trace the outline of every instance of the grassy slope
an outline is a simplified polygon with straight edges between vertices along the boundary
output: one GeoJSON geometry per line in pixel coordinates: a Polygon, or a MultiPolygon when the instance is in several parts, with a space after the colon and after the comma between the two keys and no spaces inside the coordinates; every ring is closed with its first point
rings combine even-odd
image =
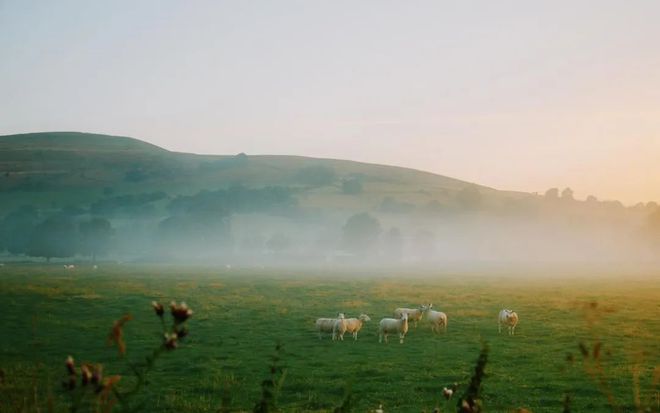
{"type": "Polygon", "coordinates": [[[81,361],[106,362],[106,373],[126,373],[114,350],[103,343],[112,321],[128,311],[136,317],[126,327],[129,359],[137,360],[158,341],[159,323],[149,306],[151,300],[185,299],[195,311],[188,344],[161,360],[147,396],[153,410],[169,412],[212,412],[218,409],[224,385],[229,381],[234,407],[249,411],[259,397],[259,382],[266,377],[268,359],[277,341],[284,343],[288,373],[279,402],[288,411],[327,411],[341,402],[344,387],[349,384],[358,401],[356,411],[367,411],[382,402],[390,412],[431,410],[439,401],[441,388],[453,382],[467,383],[483,338],[490,344],[491,351],[484,388],[488,412],[507,412],[522,406],[537,412],[560,412],[563,393],[572,393],[574,411],[608,412],[605,399],[583,369],[577,343],[582,340],[591,347],[596,337],[603,338],[603,366],[618,405],[631,407],[633,396],[633,366],[640,366],[642,399],[647,402],[655,394],[651,383],[652,369],[660,364],[660,312],[658,282],[652,278],[645,281],[602,279],[597,283],[568,279],[543,282],[439,275],[424,280],[417,274],[378,274],[381,278],[355,279],[348,275],[307,273],[308,280],[286,272],[128,266],[105,266],[95,272],[81,266],[74,274],[59,267],[8,266],[1,268],[0,300],[3,304],[3,338],[0,342],[0,362],[7,374],[6,384],[0,388],[0,396],[6,400],[32,399],[34,366],[41,365],[35,384],[41,389],[56,388],[64,373],[63,360],[69,353],[81,361]],[[429,300],[449,315],[448,334],[433,336],[424,324],[409,333],[405,343],[377,344],[376,322],[398,305],[412,305],[429,300]],[[312,325],[316,316],[330,316],[340,310],[352,315],[365,311],[374,319],[366,325],[358,341],[333,342],[316,338],[312,325]],[[515,338],[497,334],[496,315],[502,305],[516,309],[521,319],[515,338]],[[582,305],[593,301],[600,302],[595,323],[587,324],[582,305]],[[565,361],[568,351],[576,356],[573,365],[565,361]]]}
{"type": "MultiPolygon", "coordinates": [[[[470,184],[463,181],[412,169],[339,160],[320,159],[292,156],[250,156],[246,164],[220,165],[222,161],[231,160],[232,156],[219,156],[176,153],[130,138],[68,132],[0,136],[0,202],[3,212],[21,204],[34,202],[55,207],[81,203],[88,203],[101,197],[103,188],[113,188],[116,194],[163,190],[172,195],[193,193],[205,189],[211,190],[237,184],[253,187],[272,185],[301,186],[296,177],[301,168],[312,166],[325,166],[335,169],[337,179],[333,185],[308,190],[302,198],[303,205],[314,207],[331,207],[355,210],[373,209],[387,195],[409,202],[423,204],[433,200],[452,202],[454,193],[470,184]],[[363,176],[365,192],[358,196],[346,196],[341,193],[340,180],[357,174],[363,176]],[[138,182],[128,182],[124,179],[127,171],[138,170],[145,172],[145,180],[138,182]]],[[[488,202],[495,202],[505,196],[523,196],[523,194],[498,191],[484,187],[479,187],[488,202]]]]}

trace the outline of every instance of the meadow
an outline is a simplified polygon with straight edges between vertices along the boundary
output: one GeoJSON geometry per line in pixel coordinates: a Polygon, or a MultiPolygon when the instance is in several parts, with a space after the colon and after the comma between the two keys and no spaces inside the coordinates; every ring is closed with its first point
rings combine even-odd
{"type": "Polygon", "coordinates": [[[160,357],[143,393],[144,411],[179,412],[251,411],[261,396],[261,381],[269,376],[269,367],[277,342],[284,348],[279,355],[285,374],[276,402],[283,412],[331,412],[350,392],[355,412],[371,411],[381,404],[386,412],[455,411],[456,398],[446,403],[441,388],[458,382],[458,396],[465,390],[483,342],[490,348],[482,396],[487,412],[510,412],[522,407],[534,412],[562,412],[565,395],[570,395],[572,412],[642,411],[645,406],[657,412],[660,369],[660,284],[657,275],[637,276],[625,274],[598,277],[579,275],[525,277],[500,273],[487,275],[391,270],[368,271],[326,270],[241,269],[138,265],[101,265],[97,271],[82,263],[72,272],[55,265],[9,264],[0,268],[1,332],[0,347],[0,412],[19,411],[66,411],[67,398],[60,381],[65,378],[64,359],[71,354],[76,360],[104,363],[106,374],[122,374],[121,387],[131,381],[125,360],[141,360],[161,339],[160,322],[151,307],[151,301],[185,300],[194,311],[188,338],[179,348],[160,357]],[[413,306],[427,302],[449,315],[448,332],[434,335],[423,321],[409,332],[402,346],[395,338],[388,344],[378,344],[377,323],[397,306],[413,306]],[[355,342],[347,335],[343,342],[334,342],[327,336],[319,340],[313,327],[316,317],[331,317],[340,310],[353,317],[365,311],[371,318],[355,342]],[[123,327],[128,350],[124,358],[105,341],[114,321],[128,312],[134,317],[123,327]],[[497,313],[503,306],[516,310],[521,318],[514,337],[497,333],[497,313]]]}

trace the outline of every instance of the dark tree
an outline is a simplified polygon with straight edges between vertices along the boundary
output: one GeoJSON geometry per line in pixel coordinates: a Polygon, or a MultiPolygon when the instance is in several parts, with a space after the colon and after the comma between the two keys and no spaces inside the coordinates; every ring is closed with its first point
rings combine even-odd
{"type": "Polygon", "coordinates": [[[13,254],[22,254],[26,253],[30,240],[31,235],[34,230],[35,226],[38,221],[38,211],[32,206],[23,206],[7,215],[0,223],[0,242],[6,250],[13,254]]]}
{"type": "Polygon", "coordinates": [[[104,218],[96,217],[84,222],[80,223],[79,228],[81,244],[80,245],[80,250],[84,255],[91,256],[93,262],[96,261],[97,256],[107,253],[112,236],[114,232],[112,227],[110,221],[104,218]]]}
{"type": "Polygon", "coordinates": [[[38,257],[44,257],[49,261],[53,257],[61,258],[74,256],[77,248],[77,234],[75,226],[72,220],[68,217],[61,215],[57,215],[49,218],[37,225],[30,239],[27,251],[28,255],[38,257]]]}
{"type": "Polygon", "coordinates": [[[545,193],[544,197],[548,200],[555,200],[559,199],[559,192],[558,188],[549,188],[545,193]]]}
{"type": "Polygon", "coordinates": [[[381,227],[379,221],[374,217],[367,213],[360,213],[352,216],[348,219],[343,228],[343,242],[346,250],[358,254],[365,254],[370,253],[377,242],[381,231],[381,227]]]}
{"type": "Polygon", "coordinates": [[[561,194],[561,197],[563,200],[570,201],[574,200],[574,193],[572,189],[567,187],[567,188],[564,189],[561,194]]]}

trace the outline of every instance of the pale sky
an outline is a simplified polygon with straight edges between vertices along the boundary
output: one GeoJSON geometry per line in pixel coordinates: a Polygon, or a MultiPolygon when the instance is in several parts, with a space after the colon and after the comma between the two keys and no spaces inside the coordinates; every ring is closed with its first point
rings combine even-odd
{"type": "Polygon", "coordinates": [[[543,192],[550,187],[572,187],[580,199],[591,193],[602,199],[618,199],[628,203],[660,199],[660,1],[452,1],[322,0],[150,1],[62,1],[0,0],[0,134],[61,130],[96,132],[136,137],[176,151],[219,154],[289,154],[347,159],[412,167],[503,189],[543,192]]]}

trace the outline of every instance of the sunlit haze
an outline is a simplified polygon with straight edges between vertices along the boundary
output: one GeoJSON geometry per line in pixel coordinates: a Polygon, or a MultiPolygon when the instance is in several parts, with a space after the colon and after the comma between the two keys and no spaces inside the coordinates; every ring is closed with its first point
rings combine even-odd
{"type": "Polygon", "coordinates": [[[618,199],[628,204],[660,199],[660,3],[655,1],[544,2],[338,1],[145,1],[135,2],[43,1],[0,1],[0,134],[46,131],[85,131],[136,137],[175,151],[217,154],[287,154],[346,159],[411,167],[502,189],[542,192],[551,187],[572,187],[579,199],[591,194],[601,199],[618,199]]]}

